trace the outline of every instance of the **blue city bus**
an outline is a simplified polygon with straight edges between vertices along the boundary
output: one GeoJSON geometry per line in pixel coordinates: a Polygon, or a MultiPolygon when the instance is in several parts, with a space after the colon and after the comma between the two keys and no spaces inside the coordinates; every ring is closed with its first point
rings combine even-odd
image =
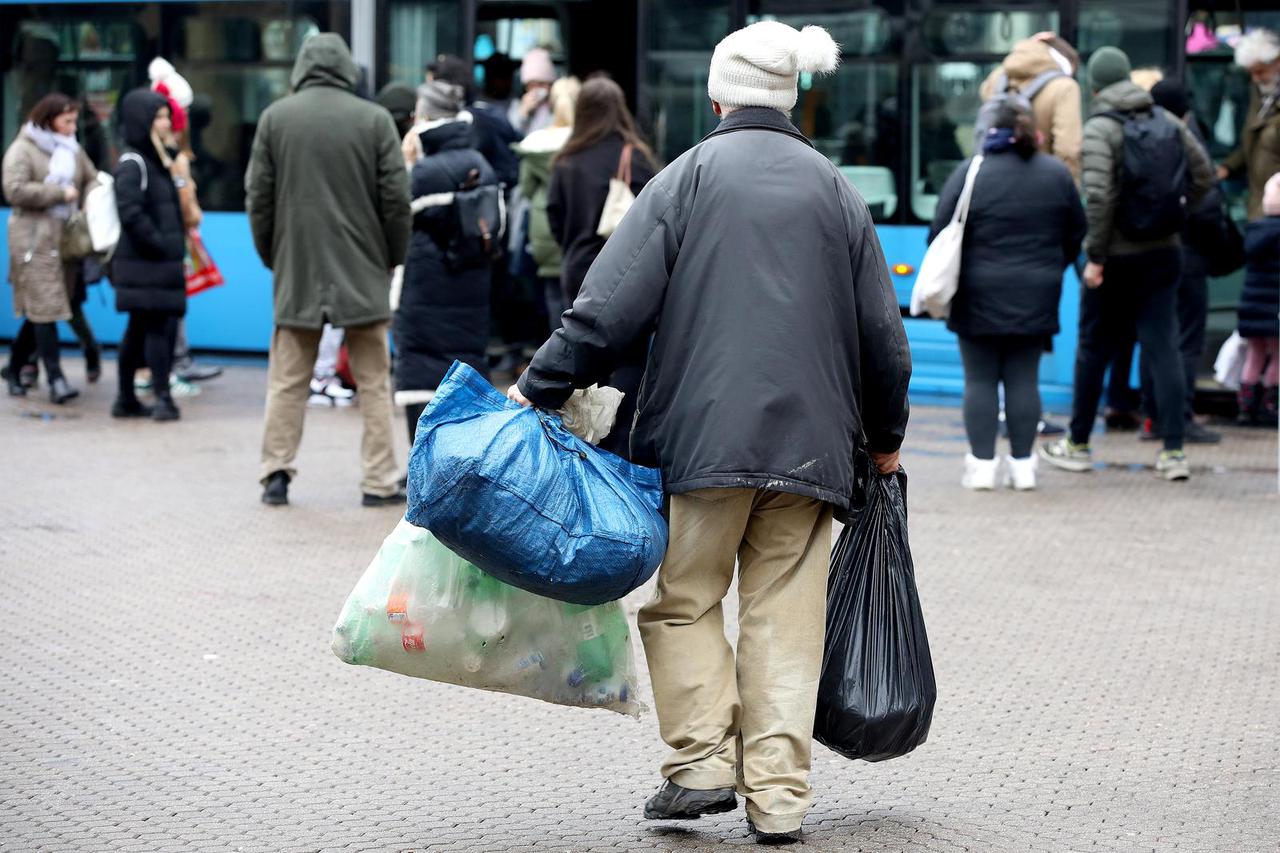
{"type": "MultiPolygon", "coordinates": [[[[1225,37],[1245,26],[1280,26],[1276,5],[1232,0],[999,0],[560,0],[556,2],[465,0],[172,0],[167,2],[0,2],[0,127],[7,145],[35,98],[57,89],[85,101],[85,145],[107,168],[115,159],[112,113],[120,93],[145,82],[147,63],[157,54],[171,60],[198,93],[191,117],[200,199],[207,213],[202,235],[228,283],[193,299],[187,322],[191,344],[205,350],[262,353],[271,333],[270,277],[253,250],[244,212],[243,176],[258,115],[288,89],[289,70],[300,42],[314,31],[336,31],[346,36],[365,75],[366,94],[392,80],[417,84],[429,59],[444,51],[475,59],[478,84],[483,82],[486,58],[499,51],[518,60],[531,46],[548,46],[561,69],[579,75],[606,70],[630,93],[639,119],[666,162],[697,142],[715,123],[706,101],[706,75],[711,49],[726,32],[762,18],[826,26],[843,46],[845,60],[834,76],[803,79],[793,120],[859,189],[872,210],[901,304],[906,307],[941,184],[970,151],[980,83],[1017,41],[1042,30],[1058,31],[1085,57],[1101,45],[1118,45],[1140,66],[1156,67],[1187,78],[1216,159],[1235,149],[1248,100],[1248,77],[1233,66],[1225,37]],[[1188,35],[1221,34],[1223,44],[1188,52],[1188,35]]],[[[935,319],[906,319],[916,365],[912,391],[917,399],[956,398],[962,386],[955,338],[935,319]]],[[[1063,330],[1043,359],[1042,386],[1047,408],[1063,411],[1070,398],[1079,284],[1069,269],[1062,301],[1063,330]]],[[[1211,348],[1233,328],[1239,274],[1212,284],[1211,348]]],[[[123,327],[106,282],[91,288],[86,311],[104,342],[116,342],[123,327]]],[[[0,312],[0,339],[13,338],[17,323],[6,309],[0,312]]],[[[1243,220],[1243,186],[1227,187],[1234,214],[1243,220]]],[[[0,284],[0,304],[8,304],[8,282],[0,284]]],[[[0,244],[0,265],[7,269],[7,245],[0,244]]]]}

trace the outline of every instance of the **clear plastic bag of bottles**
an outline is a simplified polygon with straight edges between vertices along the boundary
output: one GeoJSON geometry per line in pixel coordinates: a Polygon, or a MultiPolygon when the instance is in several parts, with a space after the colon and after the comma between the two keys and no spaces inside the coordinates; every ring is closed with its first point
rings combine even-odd
{"type": "Polygon", "coordinates": [[[441,682],[535,698],[567,706],[601,708],[637,718],[644,707],[637,699],[636,667],[625,613],[618,601],[596,606],[575,605],[546,598],[500,582],[454,554],[428,531],[402,520],[388,537],[350,595],[333,630],[332,650],[343,661],[441,682]]]}

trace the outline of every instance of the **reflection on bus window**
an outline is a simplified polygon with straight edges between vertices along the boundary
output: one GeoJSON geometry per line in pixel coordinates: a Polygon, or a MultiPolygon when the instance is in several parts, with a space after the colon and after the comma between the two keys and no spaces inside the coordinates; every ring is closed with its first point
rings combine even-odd
{"type": "Polygon", "coordinates": [[[1124,0],[1123,4],[1115,0],[1080,0],[1077,47],[1083,59],[1102,46],[1116,46],[1128,55],[1133,68],[1148,66],[1166,68],[1171,66],[1172,29],[1174,21],[1168,0],[1124,0]]]}
{"type": "Polygon", "coordinates": [[[651,96],[647,115],[641,119],[650,130],[660,159],[668,162],[695,144],[718,124],[707,98],[707,79],[709,59],[717,43],[727,34],[730,24],[729,0],[654,0],[647,4],[646,19],[648,29],[646,59],[646,85],[651,96]]]}
{"type": "Polygon", "coordinates": [[[998,63],[947,62],[935,65],[915,66],[912,78],[913,120],[910,125],[911,139],[911,209],[915,216],[926,221],[932,220],[942,186],[960,163],[973,154],[973,127],[981,101],[979,90],[982,82],[998,63]]]}
{"type": "Polygon", "coordinates": [[[1059,14],[1052,6],[1046,6],[1045,10],[989,11],[968,9],[948,10],[944,7],[931,10],[925,17],[923,37],[928,50],[933,54],[941,56],[967,54],[1004,54],[1010,51],[1017,42],[1043,31],[1057,32],[1059,24],[1059,14]]]}
{"type": "Polygon", "coordinates": [[[387,29],[388,53],[387,82],[401,82],[415,87],[424,81],[426,65],[442,53],[459,54],[460,36],[457,0],[394,0],[389,6],[387,29]]]}

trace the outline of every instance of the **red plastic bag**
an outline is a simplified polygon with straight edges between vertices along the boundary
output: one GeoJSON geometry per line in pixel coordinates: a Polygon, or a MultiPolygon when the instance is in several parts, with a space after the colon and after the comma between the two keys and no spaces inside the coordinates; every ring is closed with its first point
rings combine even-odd
{"type": "Polygon", "coordinates": [[[187,231],[186,250],[184,265],[186,280],[186,292],[188,297],[224,284],[224,278],[210,256],[197,229],[193,227],[187,231]]]}

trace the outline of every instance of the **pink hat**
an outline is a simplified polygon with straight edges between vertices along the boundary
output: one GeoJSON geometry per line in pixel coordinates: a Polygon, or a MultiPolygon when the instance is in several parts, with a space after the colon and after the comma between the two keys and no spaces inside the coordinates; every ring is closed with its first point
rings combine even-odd
{"type": "Polygon", "coordinates": [[[554,83],[557,77],[549,52],[543,48],[533,48],[526,53],[522,61],[520,71],[520,77],[522,84],[526,85],[536,82],[540,82],[549,84],[554,83]]]}
{"type": "Polygon", "coordinates": [[[1275,216],[1280,215],[1280,173],[1276,173],[1267,181],[1264,188],[1263,199],[1263,211],[1266,216],[1275,216]]]}

